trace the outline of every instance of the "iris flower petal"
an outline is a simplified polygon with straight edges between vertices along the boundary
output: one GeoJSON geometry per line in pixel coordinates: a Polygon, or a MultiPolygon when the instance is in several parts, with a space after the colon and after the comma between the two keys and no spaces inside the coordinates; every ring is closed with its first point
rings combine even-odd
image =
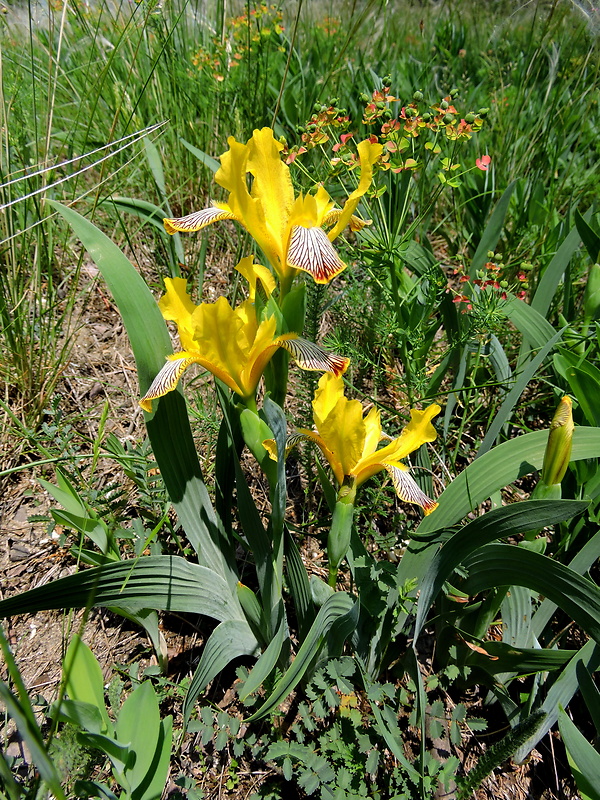
{"type": "Polygon", "coordinates": [[[259,281],[268,297],[275,291],[276,285],[274,277],[267,267],[254,263],[254,256],[249,256],[241,259],[236,267],[236,271],[240,273],[248,282],[249,286],[249,299],[252,303],[255,301],[257,285],[259,281]]]}
{"type": "Polygon", "coordinates": [[[150,413],[152,409],[152,400],[157,399],[162,396],[175,389],[183,372],[192,364],[196,362],[196,359],[186,353],[179,353],[172,355],[154,379],[144,397],[140,400],[139,404],[144,411],[150,413]]]}
{"type": "Polygon", "coordinates": [[[331,466],[337,481],[340,485],[348,478],[354,478],[357,487],[374,475],[384,469],[390,473],[398,496],[403,500],[421,505],[426,513],[430,513],[437,505],[421,491],[400,460],[426,442],[433,441],[437,436],[430,420],[441,411],[437,404],[433,404],[423,411],[412,409],[410,422],[398,437],[390,440],[382,434],[379,411],[373,407],[365,417],[359,400],[350,400],[345,397],[342,378],[327,373],[321,377],[313,402],[313,416],[318,433],[302,432],[318,444],[331,466]],[[389,441],[384,447],[377,449],[382,438],[389,441]]]}
{"type": "MultiPolygon", "coordinates": [[[[165,319],[175,321],[185,350],[169,357],[140,402],[141,407],[149,413],[152,408],[152,401],[175,389],[184,370],[195,362],[212,373],[245,401],[254,400],[258,384],[268,362],[278,348],[284,347],[303,369],[328,371],[340,376],[348,366],[349,360],[328,352],[292,332],[277,337],[277,321],[275,315],[257,322],[254,303],[248,299],[233,309],[225,298],[221,297],[214,303],[194,304],[186,291],[186,280],[178,278],[168,279],[164,280],[168,290],[158,304],[165,319]]],[[[252,267],[246,263],[241,266],[241,272],[252,267]]]]}
{"type": "Polygon", "coordinates": [[[373,167],[382,152],[382,145],[363,140],[358,147],[361,174],[358,187],[351,193],[342,209],[335,210],[333,201],[322,185],[314,194],[299,195],[295,199],[289,167],[280,158],[281,144],[275,138],[271,128],[255,130],[247,144],[237,142],[232,136],[228,140],[229,149],[220,157],[221,166],[215,175],[215,181],[229,193],[228,203],[215,203],[207,209],[179,218],[163,220],[168,233],[197,231],[214,222],[229,219],[239,222],[256,241],[280,279],[289,280],[300,270],[309,272],[318,283],[327,283],[346,267],[330,243],[349,225],[352,230],[359,230],[369,222],[353,215],[357,206],[373,180],[373,167]],[[248,190],[247,173],[252,175],[252,187],[248,190]],[[332,226],[326,235],[322,226],[332,226]]]}
{"type": "Polygon", "coordinates": [[[379,410],[374,406],[364,419],[364,424],[366,432],[365,443],[362,457],[365,458],[376,450],[382,437],[382,434],[379,410]]]}
{"type": "Polygon", "coordinates": [[[350,222],[360,200],[370,187],[373,177],[373,167],[383,150],[383,145],[376,143],[372,143],[367,139],[359,143],[357,147],[360,161],[361,173],[358,187],[351,194],[344,205],[339,218],[335,226],[328,234],[330,240],[333,241],[346,227],[350,222]]]}
{"type": "Polygon", "coordinates": [[[344,476],[342,463],[334,452],[330,450],[323,438],[313,431],[305,429],[299,429],[298,434],[304,439],[312,442],[318,446],[322,454],[330,466],[339,485],[343,484],[344,476]]]}
{"type": "Polygon", "coordinates": [[[291,267],[309,272],[317,284],[325,284],[345,269],[346,265],[340,258],[323,229],[319,227],[306,228],[302,226],[295,226],[292,231],[287,257],[287,263],[291,267]]]}
{"type": "Polygon", "coordinates": [[[182,278],[165,278],[166,291],[158,304],[164,319],[177,322],[179,336],[182,346],[185,350],[194,349],[194,332],[192,320],[192,315],[196,307],[186,290],[187,282],[182,278]]]}
{"type": "Polygon", "coordinates": [[[384,464],[384,466],[390,475],[396,492],[399,498],[403,501],[418,505],[423,508],[425,515],[428,515],[437,508],[438,504],[426,495],[420,488],[416,482],[409,473],[406,468],[384,464]]]}
{"type": "Polygon", "coordinates": [[[278,338],[277,342],[289,352],[300,367],[306,370],[329,372],[336,376],[342,375],[346,370],[350,362],[349,358],[343,357],[325,350],[311,341],[298,337],[294,334],[284,334],[278,338]]]}
{"type": "Polygon", "coordinates": [[[327,447],[334,455],[344,475],[353,475],[356,467],[360,462],[363,451],[366,434],[363,422],[361,403],[357,400],[349,400],[345,397],[341,397],[332,411],[321,424],[318,429],[320,435],[327,447]]]}
{"type": "Polygon", "coordinates": [[[239,221],[235,214],[229,208],[223,207],[211,206],[183,217],[179,218],[164,218],[163,222],[166,230],[169,234],[173,234],[177,232],[195,232],[200,230],[215,222],[225,220],[234,220],[239,221]]]}

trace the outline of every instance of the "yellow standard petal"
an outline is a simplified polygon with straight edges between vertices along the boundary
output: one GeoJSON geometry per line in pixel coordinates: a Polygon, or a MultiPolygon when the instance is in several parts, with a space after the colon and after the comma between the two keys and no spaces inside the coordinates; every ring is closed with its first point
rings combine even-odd
{"type": "Polygon", "coordinates": [[[303,438],[316,444],[329,464],[337,482],[341,486],[344,480],[343,465],[339,459],[338,455],[329,449],[326,442],[315,432],[305,429],[298,429],[298,435],[303,438]]]}
{"type": "Polygon", "coordinates": [[[293,200],[293,192],[289,170],[281,161],[279,155],[282,145],[276,141],[270,128],[255,132],[246,145],[239,143],[232,137],[228,138],[229,150],[221,156],[221,166],[214,179],[229,192],[228,205],[239,220],[259,245],[277,272],[285,270],[285,257],[281,217],[288,214],[293,200]],[[247,189],[246,175],[250,171],[254,178],[251,194],[247,189]]]}
{"type": "Polygon", "coordinates": [[[387,450],[393,448],[393,458],[397,460],[403,458],[410,453],[418,449],[422,444],[434,441],[437,437],[437,433],[431,422],[432,419],[440,413],[441,409],[438,404],[432,404],[424,410],[410,409],[411,420],[409,424],[403,429],[399,437],[384,449],[387,450]]]}
{"type": "Polygon", "coordinates": [[[185,350],[194,350],[192,315],[196,307],[186,290],[186,280],[182,278],[165,278],[166,291],[158,304],[164,319],[176,322],[181,343],[185,350]]]}
{"type": "Polygon", "coordinates": [[[329,239],[332,241],[348,226],[360,200],[369,188],[373,179],[373,167],[383,150],[383,146],[378,143],[372,143],[368,140],[364,140],[358,144],[358,149],[360,164],[361,174],[358,187],[352,193],[348,198],[336,223],[328,235],[329,239]]]}
{"type": "Polygon", "coordinates": [[[382,437],[382,433],[379,410],[374,406],[368,413],[364,420],[365,429],[366,431],[365,443],[362,455],[363,458],[367,457],[376,450],[382,437]]]}
{"type": "Polygon", "coordinates": [[[344,475],[352,475],[362,456],[366,434],[362,413],[362,407],[360,401],[352,400],[342,397],[318,429],[320,435],[327,447],[334,455],[339,464],[344,475]]]}
{"type": "Polygon", "coordinates": [[[209,370],[244,398],[254,391],[247,386],[246,375],[249,366],[248,362],[258,329],[252,304],[247,300],[234,310],[223,296],[214,303],[202,305],[196,308],[193,316],[194,330],[194,349],[210,365],[209,370]]]}
{"type": "Polygon", "coordinates": [[[258,281],[262,285],[266,295],[269,296],[275,291],[276,285],[273,275],[267,267],[254,263],[254,256],[249,256],[242,259],[235,268],[248,282],[249,286],[249,298],[251,302],[255,302],[258,281]]]}
{"type": "Polygon", "coordinates": [[[324,374],[320,379],[318,385],[312,404],[313,410],[313,418],[318,431],[325,420],[335,407],[339,399],[344,396],[344,387],[343,380],[339,377],[324,374]]]}
{"type": "MultiPolygon", "coordinates": [[[[268,240],[272,249],[277,252],[279,271],[286,271],[285,249],[288,233],[290,212],[294,203],[294,194],[289,167],[282,162],[280,155],[283,145],[274,138],[272,129],[264,128],[260,130],[255,130],[251,139],[248,143],[249,155],[247,168],[254,178],[252,185],[251,194],[258,202],[263,214],[263,220],[268,240]]],[[[253,230],[249,229],[253,236],[253,230]]]]}

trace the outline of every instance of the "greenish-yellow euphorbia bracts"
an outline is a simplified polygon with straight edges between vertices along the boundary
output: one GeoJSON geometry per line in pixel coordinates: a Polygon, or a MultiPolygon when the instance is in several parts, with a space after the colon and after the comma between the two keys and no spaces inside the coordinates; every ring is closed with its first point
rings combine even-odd
{"type": "Polygon", "coordinates": [[[344,269],[345,265],[331,243],[347,226],[359,231],[367,222],[354,215],[359,202],[372,183],[374,165],[382,151],[382,145],[365,140],[358,144],[360,176],[357,188],[351,193],[341,209],[334,208],[334,202],[322,185],[315,193],[295,196],[289,167],[280,159],[282,144],[276,140],[270,127],[255,131],[246,144],[238,142],[232,137],[228,138],[229,149],[220,158],[221,166],[215,175],[216,182],[229,192],[228,203],[215,202],[209,207],[180,218],[163,220],[168,233],[198,231],[219,220],[234,220],[241,224],[251,235],[264,253],[286,292],[298,270],[309,272],[317,283],[327,283],[344,269]],[[250,191],[247,184],[247,173],[253,177],[250,191]]]}
{"type": "MultiPolygon", "coordinates": [[[[234,309],[223,296],[214,303],[195,304],[187,293],[185,278],[165,278],[166,292],[159,302],[159,307],[165,319],[175,321],[183,350],[171,355],[140,402],[141,407],[150,413],[152,401],[175,389],[182,374],[192,364],[199,364],[218,378],[242,399],[247,406],[254,407],[256,390],[265,367],[278,348],[286,349],[303,369],[332,372],[341,376],[350,360],[328,352],[293,333],[277,334],[277,318],[273,315],[258,321],[253,301],[249,298],[234,309]]],[[[251,284],[251,295],[256,289],[251,284]]]]}

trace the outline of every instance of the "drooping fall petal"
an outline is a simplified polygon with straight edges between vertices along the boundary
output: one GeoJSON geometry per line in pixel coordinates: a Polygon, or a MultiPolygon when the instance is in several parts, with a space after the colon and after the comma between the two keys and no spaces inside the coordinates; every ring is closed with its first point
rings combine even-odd
{"type": "Polygon", "coordinates": [[[291,267],[309,272],[313,277],[316,283],[325,284],[338,274],[345,269],[345,264],[337,254],[324,230],[318,227],[307,228],[296,225],[293,229],[287,256],[287,263],[291,267]]]}
{"type": "Polygon", "coordinates": [[[169,234],[173,234],[177,232],[196,232],[201,230],[214,222],[225,220],[239,220],[232,211],[225,207],[219,207],[215,205],[190,214],[180,218],[164,218],[163,222],[166,230],[169,234]]]}

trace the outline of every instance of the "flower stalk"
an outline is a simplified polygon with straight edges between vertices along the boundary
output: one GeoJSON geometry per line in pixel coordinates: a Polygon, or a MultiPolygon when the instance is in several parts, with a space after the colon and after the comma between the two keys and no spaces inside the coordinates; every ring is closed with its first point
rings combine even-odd
{"type": "Polygon", "coordinates": [[[346,555],[350,545],[356,494],[356,481],[351,478],[346,480],[339,492],[333,515],[331,528],[328,537],[327,549],[328,565],[328,585],[335,589],[340,564],[346,555]]]}

